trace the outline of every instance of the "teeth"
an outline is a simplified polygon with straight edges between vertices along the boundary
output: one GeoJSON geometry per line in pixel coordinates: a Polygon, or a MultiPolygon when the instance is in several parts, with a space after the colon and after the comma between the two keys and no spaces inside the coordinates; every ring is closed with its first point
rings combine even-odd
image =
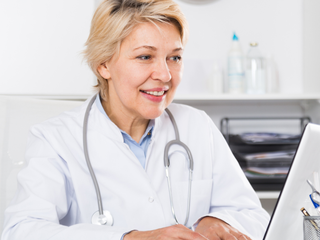
{"type": "Polygon", "coordinates": [[[144,91],[145,93],[156,96],[162,96],[164,93],[164,91],[156,92],[158,91],[144,91]]]}

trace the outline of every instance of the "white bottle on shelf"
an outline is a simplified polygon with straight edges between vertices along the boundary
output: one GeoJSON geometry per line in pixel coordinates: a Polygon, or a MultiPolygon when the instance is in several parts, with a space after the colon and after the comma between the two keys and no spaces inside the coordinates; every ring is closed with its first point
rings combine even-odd
{"type": "Polygon", "coordinates": [[[246,57],[246,70],[245,74],[246,78],[246,93],[251,94],[262,94],[266,93],[266,63],[265,58],[263,58],[258,48],[258,43],[254,42],[250,44],[250,48],[246,57]]]}
{"type": "Polygon", "coordinates": [[[228,55],[228,71],[227,92],[229,93],[243,93],[244,91],[244,57],[238,38],[236,34],[234,32],[231,48],[228,55]]]}

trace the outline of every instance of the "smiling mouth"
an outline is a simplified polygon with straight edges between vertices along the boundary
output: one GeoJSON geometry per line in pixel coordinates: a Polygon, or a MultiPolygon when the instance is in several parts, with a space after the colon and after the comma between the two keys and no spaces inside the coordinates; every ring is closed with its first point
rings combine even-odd
{"type": "Polygon", "coordinates": [[[162,96],[168,91],[146,91],[140,90],[140,91],[149,95],[156,96],[162,96]]]}

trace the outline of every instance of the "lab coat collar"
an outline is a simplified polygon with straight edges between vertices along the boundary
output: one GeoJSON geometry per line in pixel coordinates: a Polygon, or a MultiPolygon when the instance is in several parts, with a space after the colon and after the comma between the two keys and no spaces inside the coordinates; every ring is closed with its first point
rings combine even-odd
{"type": "MultiPolygon", "coordinates": [[[[114,138],[114,140],[124,143],[123,135],[122,134],[120,129],[108,118],[106,118],[104,114],[99,110],[98,106],[94,103],[92,106],[89,118],[89,124],[92,123],[96,126],[100,126],[102,128],[106,127],[111,129],[106,129],[104,130],[109,131],[111,130],[114,134],[109,134],[109,138],[114,138]]],[[[164,121],[164,119],[169,118],[168,114],[164,111],[163,112],[160,116],[155,119],[153,119],[153,121],[152,125],[154,125],[153,128],[152,132],[151,141],[153,141],[156,136],[158,131],[160,131],[162,125],[164,121]]],[[[87,99],[84,104],[85,106],[86,107],[82,110],[85,111],[91,99],[96,96],[97,92],[87,99]]],[[[88,126],[88,130],[89,128],[91,126],[88,126]]]]}
{"type": "MultiPolygon", "coordinates": [[[[112,120],[110,119],[102,105],[101,100],[100,94],[97,94],[96,97],[95,103],[100,112],[110,121],[112,120]]],[[[143,140],[150,132],[151,135],[153,130],[154,124],[154,119],[150,119],[149,122],[144,134],[143,135],[140,140],[139,145],[143,140]]],[[[119,129],[123,135],[124,138],[127,138],[133,141],[134,141],[130,135],[121,129],[119,129]]]]}

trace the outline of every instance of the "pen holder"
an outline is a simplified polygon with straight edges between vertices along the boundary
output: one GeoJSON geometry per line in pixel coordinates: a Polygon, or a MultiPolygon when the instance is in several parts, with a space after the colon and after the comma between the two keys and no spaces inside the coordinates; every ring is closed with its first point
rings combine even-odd
{"type": "Polygon", "coordinates": [[[304,216],[303,222],[304,240],[320,240],[320,216],[304,216]]]}

